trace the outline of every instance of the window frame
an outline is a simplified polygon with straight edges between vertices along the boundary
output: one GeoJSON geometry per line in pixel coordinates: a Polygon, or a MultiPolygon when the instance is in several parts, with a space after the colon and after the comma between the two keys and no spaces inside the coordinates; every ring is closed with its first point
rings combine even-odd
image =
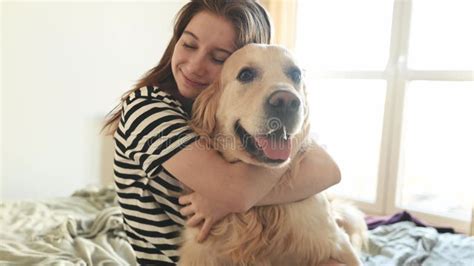
{"type": "MultiPolygon", "coordinates": [[[[367,214],[376,215],[387,215],[402,211],[402,208],[397,207],[397,196],[401,191],[399,171],[405,93],[409,82],[414,81],[474,81],[474,71],[431,71],[410,69],[407,64],[412,12],[412,0],[393,0],[390,48],[388,62],[383,71],[327,71],[311,72],[312,76],[317,79],[360,79],[367,80],[372,79],[385,80],[387,84],[380,149],[375,203],[371,203],[350,199],[367,214]]],[[[411,213],[430,224],[441,226],[451,226],[458,232],[468,234],[474,224],[473,218],[470,222],[423,212],[408,208],[411,213]]]]}

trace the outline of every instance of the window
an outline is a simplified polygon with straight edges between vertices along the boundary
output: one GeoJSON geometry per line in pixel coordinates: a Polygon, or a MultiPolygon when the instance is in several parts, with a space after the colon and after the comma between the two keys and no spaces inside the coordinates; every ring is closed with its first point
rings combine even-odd
{"type": "Polygon", "coordinates": [[[474,24],[474,2],[467,0],[396,0],[392,1],[368,0],[299,0],[297,10],[297,25],[295,51],[296,56],[306,70],[306,78],[311,107],[312,134],[324,145],[339,164],[343,177],[341,184],[332,190],[336,193],[355,200],[362,209],[369,213],[383,215],[406,209],[428,222],[453,227],[460,232],[468,232],[474,198],[474,97],[474,36],[471,32],[474,24]]]}

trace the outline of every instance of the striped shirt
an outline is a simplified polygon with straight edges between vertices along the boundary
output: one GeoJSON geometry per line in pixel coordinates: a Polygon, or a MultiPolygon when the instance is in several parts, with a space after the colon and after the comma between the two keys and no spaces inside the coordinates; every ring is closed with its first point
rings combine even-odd
{"type": "Polygon", "coordinates": [[[183,109],[181,103],[167,93],[162,91],[155,87],[144,87],[131,94],[122,104],[121,117],[118,128],[114,135],[115,145],[114,167],[115,181],[119,202],[124,218],[124,225],[128,239],[134,249],[138,264],[173,265],[178,261],[178,248],[181,242],[180,233],[185,222],[179,212],[180,206],[178,199],[182,191],[180,182],[162,166],[165,161],[199,138],[188,125],[188,115],[183,109]]]}

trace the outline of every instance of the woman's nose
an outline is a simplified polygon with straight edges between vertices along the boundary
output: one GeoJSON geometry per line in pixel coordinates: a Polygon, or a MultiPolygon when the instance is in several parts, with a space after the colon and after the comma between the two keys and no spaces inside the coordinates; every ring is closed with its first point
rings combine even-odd
{"type": "Polygon", "coordinates": [[[192,74],[200,77],[204,75],[206,72],[206,67],[205,56],[197,54],[192,56],[191,56],[188,61],[188,71],[192,74]]]}

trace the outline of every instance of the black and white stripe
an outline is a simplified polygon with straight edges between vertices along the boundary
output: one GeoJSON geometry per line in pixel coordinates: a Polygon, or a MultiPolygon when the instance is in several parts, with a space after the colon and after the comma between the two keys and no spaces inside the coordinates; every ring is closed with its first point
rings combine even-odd
{"type": "Polygon", "coordinates": [[[181,193],[181,183],[161,166],[165,161],[198,138],[187,124],[188,117],[178,101],[168,94],[153,87],[144,87],[131,94],[122,105],[122,113],[119,126],[114,136],[115,142],[115,152],[114,165],[115,181],[120,207],[122,211],[128,238],[135,252],[138,264],[174,265],[179,259],[177,250],[181,241],[180,232],[184,223],[184,219],[179,212],[180,206],[177,199],[181,193]]]}

